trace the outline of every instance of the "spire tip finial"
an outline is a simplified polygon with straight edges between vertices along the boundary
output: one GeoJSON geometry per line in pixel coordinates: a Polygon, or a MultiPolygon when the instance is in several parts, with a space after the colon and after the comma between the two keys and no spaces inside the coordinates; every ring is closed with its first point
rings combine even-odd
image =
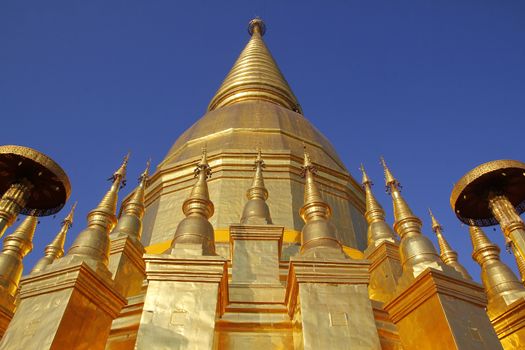
{"type": "Polygon", "coordinates": [[[397,188],[399,191],[400,185],[400,184],[395,178],[392,174],[383,156],[380,156],[380,161],[382,166],[384,170],[385,177],[385,181],[387,186],[388,187],[392,186],[397,188]]]}
{"type": "Polygon", "coordinates": [[[366,184],[372,185],[372,183],[367,174],[364,167],[363,163],[360,164],[360,169],[362,173],[362,185],[368,185],[366,184]]]}
{"type": "Polygon", "coordinates": [[[201,172],[204,172],[206,178],[212,177],[211,176],[211,169],[208,163],[207,156],[207,145],[205,145],[202,149],[202,154],[201,158],[197,164],[196,168],[194,172],[196,178],[201,172]]]}
{"type": "Polygon", "coordinates": [[[248,32],[252,37],[254,33],[255,32],[259,33],[262,37],[265,34],[266,30],[266,26],[264,22],[260,17],[257,16],[249,22],[248,28],[248,32]]]}
{"type": "Polygon", "coordinates": [[[121,180],[123,185],[125,184],[126,170],[130,155],[131,151],[128,151],[128,152],[124,158],[122,163],[118,170],[117,170],[109,180],[116,181],[117,179],[121,180]]]}
{"type": "Polygon", "coordinates": [[[438,230],[442,230],[443,229],[441,225],[437,220],[432,211],[429,207],[428,210],[428,211],[431,218],[432,224],[432,229],[436,234],[438,230]]]}
{"type": "Polygon", "coordinates": [[[74,214],[78,201],[75,201],[75,202],[71,208],[69,213],[68,214],[64,219],[62,222],[62,225],[68,225],[68,227],[71,227],[73,223],[73,220],[74,214]]]}

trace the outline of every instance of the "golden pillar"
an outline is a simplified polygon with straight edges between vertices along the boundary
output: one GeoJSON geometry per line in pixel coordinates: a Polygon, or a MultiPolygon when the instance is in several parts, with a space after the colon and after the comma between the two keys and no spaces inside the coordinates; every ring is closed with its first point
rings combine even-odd
{"type": "Polygon", "coordinates": [[[525,209],[525,163],[513,160],[496,160],[482,164],[465,174],[455,185],[450,198],[451,205],[458,218],[467,225],[488,226],[494,225],[499,223],[503,232],[512,242],[519,256],[525,256],[525,224],[519,216],[525,209]]]}
{"type": "Polygon", "coordinates": [[[21,146],[7,145],[0,147],[0,200],[0,237],[4,234],[6,229],[14,222],[19,213],[35,216],[43,216],[55,214],[61,209],[69,197],[71,189],[68,177],[59,165],[47,156],[33,149],[21,146]]]}
{"type": "Polygon", "coordinates": [[[392,174],[382,158],[386,181],[393,200],[395,221],[394,228],[401,238],[400,249],[403,272],[395,297],[383,306],[399,329],[400,338],[405,350],[418,349],[497,349],[502,348],[498,340],[484,309],[486,301],[482,286],[465,279],[453,268],[443,263],[430,240],[421,233],[421,220],[414,215],[399,191],[399,183],[392,174]]]}
{"type": "Polygon", "coordinates": [[[144,254],[148,284],[135,349],[145,349],[174,347],[180,349],[212,349],[214,340],[215,321],[223,312],[228,300],[227,283],[227,261],[215,254],[214,231],[208,220],[213,214],[213,204],[209,199],[207,179],[211,174],[204,149],[202,158],[199,162],[195,171],[197,179],[188,198],[183,205],[183,211],[186,216],[178,225],[169,254],[155,255],[144,254]]]}
{"type": "Polygon", "coordinates": [[[487,307],[487,313],[502,344],[506,350],[515,349],[520,349],[525,343],[525,328],[522,327],[525,322],[525,288],[510,269],[510,268],[500,261],[499,255],[500,251],[499,247],[490,241],[482,230],[476,226],[469,226],[470,234],[473,247],[473,252],[472,257],[481,267],[481,279],[486,291],[488,300],[487,307]]]}
{"type": "Polygon", "coordinates": [[[369,292],[370,298],[384,303],[391,299],[394,294],[397,287],[397,282],[402,272],[399,253],[399,243],[394,233],[389,225],[385,222],[385,212],[375,197],[372,191],[372,182],[367,175],[363,166],[360,167],[363,175],[362,183],[365,190],[365,194],[366,210],[365,215],[368,225],[367,237],[368,239],[368,246],[364,253],[366,259],[371,260],[369,292]]]}
{"type": "Polygon", "coordinates": [[[459,263],[458,259],[458,255],[456,251],[452,249],[450,245],[443,235],[443,228],[437,220],[429,208],[429,214],[431,218],[432,222],[432,229],[436,235],[438,240],[438,245],[440,249],[440,256],[443,262],[447,265],[453,268],[465,279],[472,280],[471,276],[465,268],[459,263]]]}
{"type": "Polygon", "coordinates": [[[13,315],[16,304],[16,295],[22,274],[23,268],[23,259],[32,249],[32,241],[38,220],[36,217],[28,216],[12,234],[6,237],[2,251],[0,254],[0,337],[2,337],[6,330],[13,315]]]}
{"type": "Polygon", "coordinates": [[[20,303],[8,329],[0,344],[0,349],[88,349],[93,350],[104,349],[112,321],[119,313],[126,301],[117,291],[111,278],[111,274],[107,268],[109,245],[108,236],[116,221],[115,214],[119,189],[124,179],[128,157],[126,157],[120,168],[113,174],[111,187],[97,207],[88,214],[88,226],[77,237],[67,255],[55,261],[43,270],[25,277],[21,282],[20,303]]]}
{"type": "Polygon", "coordinates": [[[316,167],[312,163],[307,152],[305,150],[302,172],[305,180],[304,204],[301,210],[301,215],[305,223],[302,233],[302,245],[300,255],[290,259],[286,296],[286,303],[295,328],[301,329],[301,333],[294,340],[298,349],[309,349],[347,348],[356,349],[382,349],[375,323],[372,305],[368,295],[369,269],[370,263],[365,260],[354,260],[347,257],[342,251],[340,242],[337,240],[334,226],[330,222],[331,208],[322,198],[315,182],[316,167]]]}

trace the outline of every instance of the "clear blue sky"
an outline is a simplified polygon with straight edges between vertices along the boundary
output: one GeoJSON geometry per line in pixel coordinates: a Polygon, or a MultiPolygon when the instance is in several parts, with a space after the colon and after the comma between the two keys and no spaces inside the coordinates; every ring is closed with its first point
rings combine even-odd
{"type": "MultiPolygon", "coordinates": [[[[460,259],[478,280],[480,271],[470,258],[471,248],[466,228],[461,225],[449,207],[451,186],[468,170],[485,161],[503,158],[525,160],[523,149],[525,101],[525,1],[342,1],[338,2],[270,1],[17,1],[11,0],[0,3],[0,107],[2,143],[31,146],[52,156],[69,174],[73,188],[71,201],[79,200],[76,220],[65,249],[85,225],[85,214],[95,206],[110,184],[106,181],[129,149],[131,153],[128,184],[121,197],[131,191],[149,156],[156,165],[181,133],[204,114],[206,106],[247,41],[246,24],[255,14],[267,22],[265,39],[300,102],[306,117],[331,140],[350,172],[360,180],[358,165],[363,162],[376,184],[375,191],[392,221],[390,198],[384,192],[382,172],[377,159],[383,154],[404,187],[403,193],[416,214],[424,220],[424,232],[433,239],[426,208],[431,207],[444,226],[450,243],[460,252],[460,259]]],[[[59,228],[59,224],[72,202],[55,219],[43,218],[36,232],[34,252],[24,262],[31,268],[59,228]]],[[[490,237],[502,245],[502,234],[489,228],[490,237]]],[[[502,251],[503,258],[514,267],[512,257],[502,251]]]]}

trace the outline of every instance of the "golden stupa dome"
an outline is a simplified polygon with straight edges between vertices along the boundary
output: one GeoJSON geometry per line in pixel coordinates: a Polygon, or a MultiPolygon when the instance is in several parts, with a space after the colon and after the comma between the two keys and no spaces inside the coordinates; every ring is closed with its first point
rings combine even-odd
{"type": "Polygon", "coordinates": [[[228,226],[234,223],[239,223],[246,198],[245,191],[249,188],[253,174],[253,162],[257,154],[257,149],[261,149],[266,165],[264,176],[269,194],[268,203],[273,221],[277,225],[285,226],[285,241],[298,247],[300,242],[300,232],[304,224],[299,214],[303,203],[304,181],[300,176],[304,146],[319,170],[319,175],[316,179],[327,203],[332,207],[333,215],[332,220],[338,231],[338,239],[347,246],[362,249],[366,247],[366,223],[364,219],[364,198],[362,188],[350,175],[331,144],[303,115],[300,105],[262,38],[265,31],[264,23],[259,19],[250,21],[249,31],[251,38],[208,106],[208,112],[177,139],[153,176],[147,200],[143,240],[146,245],[164,245],[172,237],[177,224],[183,218],[181,205],[189,193],[193,181],[193,169],[202,154],[202,149],[206,148],[213,174],[209,182],[210,197],[216,209],[210,220],[215,230],[218,254],[228,254],[221,247],[220,241],[228,241],[228,226]]]}

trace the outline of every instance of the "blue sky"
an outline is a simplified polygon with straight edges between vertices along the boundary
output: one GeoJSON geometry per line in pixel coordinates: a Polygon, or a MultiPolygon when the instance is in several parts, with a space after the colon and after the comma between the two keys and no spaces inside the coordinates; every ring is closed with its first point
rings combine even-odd
{"type": "MultiPolygon", "coordinates": [[[[392,220],[390,198],[385,194],[379,156],[383,154],[404,187],[403,193],[415,213],[424,220],[424,232],[434,240],[426,208],[431,207],[445,228],[448,240],[460,252],[460,260],[478,280],[480,270],[470,257],[471,248],[466,227],[462,226],[450,209],[449,196],[454,182],[474,166],[490,160],[505,158],[524,160],[523,135],[525,108],[525,3],[521,1],[353,1],[327,2],[298,1],[46,1],[10,1],[0,3],[0,114],[2,122],[2,144],[17,144],[31,146],[52,156],[69,174],[73,187],[71,201],[79,200],[75,224],[70,233],[66,249],[85,224],[86,213],[96,205],[110,184],[106,181],[129,149],[132,153],[127,186],[121,197],[131,191],[149,156],[155,165],[160,162],[176,138],[205,112],[206,106],[248,39],[246,24],[257,14],[268,24],[265,40],[303,107],[305,116],[331,140],[350,172],[360,180],[359,165],[362,161],[376,184],[375,192],[392,220]]],[[[24,263],[31,268],[55,233],[72,202],[55,218],[43,218],[37,230],[33,250],[24,263]]],[[[487,228],[491,238],[503,246],[502,233],[487,228]]],[[[513,258],[503,251],[502,256],[514,268],[513,258]]]]}

